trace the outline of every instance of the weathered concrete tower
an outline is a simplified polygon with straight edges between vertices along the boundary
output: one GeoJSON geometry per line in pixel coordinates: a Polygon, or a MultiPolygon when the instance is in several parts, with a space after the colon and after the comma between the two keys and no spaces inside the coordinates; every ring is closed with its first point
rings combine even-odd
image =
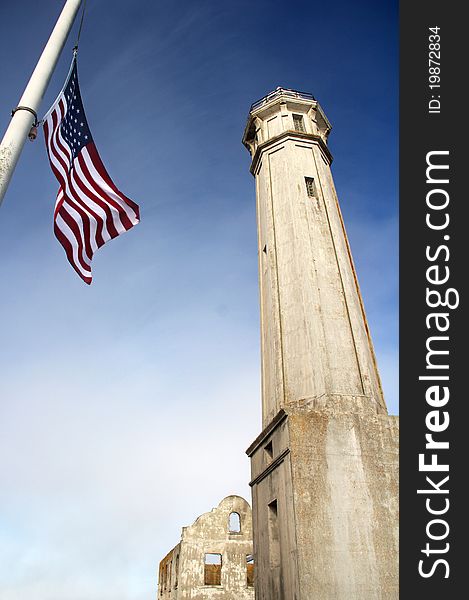
{"type": "Polygon", "coordinates": [[[252,156],[251,172],[256,178],[261,319],[263,431],[247,451],[251,458],[252,476],[256,600],[390,600],[398,598],[397,558],[398,554],[398,418],[388,416],[366,318],[330,168],[332,158],[326,143],[331,127],[319,104],[311,95],[279,88],[252,106],[243,139],[252,156]]]}

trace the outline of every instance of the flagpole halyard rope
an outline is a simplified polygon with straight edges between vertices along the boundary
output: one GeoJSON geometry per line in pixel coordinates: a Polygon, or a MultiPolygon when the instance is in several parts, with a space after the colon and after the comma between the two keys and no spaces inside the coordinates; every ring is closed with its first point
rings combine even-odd
{"type": "Polygon", "coordinates": [[[79,28],[76,43],[74,47],[73,46],[73,51],[74,55],[76,55],[78,51],[79,42],[82,30],[86,5],[86,0],[83,0],[83,6],[82,11],[79,28]]]}

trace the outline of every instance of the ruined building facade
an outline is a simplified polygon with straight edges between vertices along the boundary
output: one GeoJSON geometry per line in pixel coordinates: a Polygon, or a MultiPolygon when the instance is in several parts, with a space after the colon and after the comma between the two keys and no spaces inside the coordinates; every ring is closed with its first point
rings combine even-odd
{"type": "Polygon", "coordinates": [[[387,413],[368,325],[330,168],[332,157],[326,141],[331,127],[318,102],[310,95],[279,88],[252,106],[243,140],[252,157],[251,170],[256,182],[261,320],[263,431],[248,449],[252,474],[254,554],[256,562],[256,600],[398,600],[398,420],[387,413]]]}
{"type": "Polygon", "coordinates": [[[254,573],[251,506],[241,496],[231,495],[222,500],[217,508],[200,516],[192,525],[182,529],[181,540],[165,557],[159,564],[158,591],[157,600],[254,600],[254,573]]]}

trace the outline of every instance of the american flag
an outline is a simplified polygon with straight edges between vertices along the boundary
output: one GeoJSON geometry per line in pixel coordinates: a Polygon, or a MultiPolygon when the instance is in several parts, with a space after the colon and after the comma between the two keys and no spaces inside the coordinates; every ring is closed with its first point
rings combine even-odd
{"type": "Polygon", "coordinates": [[[75,55],[65,86],[44,119],[44,130],[47,150],[52,169],[60,184],[57,196],[54,215],[54,231],[57,238],[64,248],[69,261],[80,277],[88,284],[92,282],[91,263],[94,252],[109,240],[128,230],[139,222],[139,207],[117,189],[107,172],[99,156],[92,138],[85,115],[78,84],[76,55],[75,55]]]}

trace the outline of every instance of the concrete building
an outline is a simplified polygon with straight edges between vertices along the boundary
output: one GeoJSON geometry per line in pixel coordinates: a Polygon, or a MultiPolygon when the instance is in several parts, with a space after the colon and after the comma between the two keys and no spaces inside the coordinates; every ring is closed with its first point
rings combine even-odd
{"type": "Polygon", "coordinates": [[[263,431],[248,449],[252,474],[254,555],[256,562],[256,600],[397,600],[398,594],[398,419],[387,413],[368,325],[330,168],[332,157],[326,142],[332,126],[316,100],[309,94],[278,88],[251,107],[243,141],[252,156],[251,171],[256,180],[261,321],[263,431]]]}
{"type": "Polygon", "coordinates": [[[165,557],[159,564],[158,600],[254,600],[254,572],[252,538],[252,513],[248,502],[239,496],[231,495],[222,500],[217,508],[200,516],[192,525],[182,529],[181,540],[165,557]]]}

